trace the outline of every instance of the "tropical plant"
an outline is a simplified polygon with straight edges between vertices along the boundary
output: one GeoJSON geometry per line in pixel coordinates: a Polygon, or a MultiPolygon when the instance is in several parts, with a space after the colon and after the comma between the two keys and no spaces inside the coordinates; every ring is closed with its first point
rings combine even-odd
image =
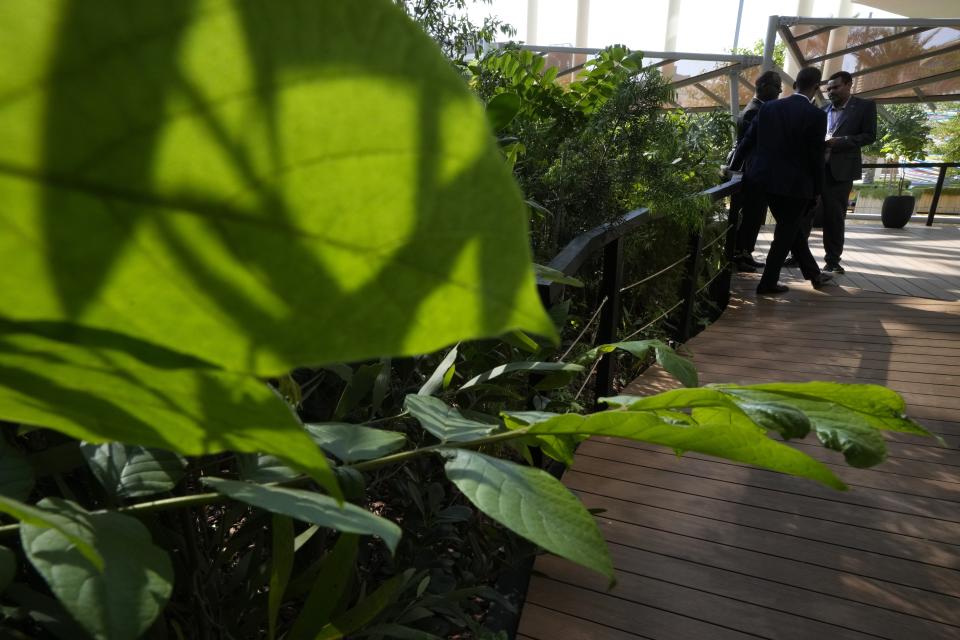
{"type": "Polygon", "coordinates": [[[482,108],[432,42],[390,0],[168,3],[64,2],[4,4],[9,36],[0,42],[0,183],[3,256],[15,256],[0,274],[5,300],[0,338],[0,510],[12,520],[0,528],[0,622],[7,637],[103,638],[250,638],[433,637],[417,623],[433,612],[470,618],[459,602],[470,596],[497,598],[478,587],[454,595],[434,583],[444,573],[396,561],[408,536],[472,517],[441,504],[449,492],[484,513],[478,532],[492,531],[492,522],[612,579],[611,561],[590,512],[552,476],[519,461],[532,445],[567,461],[577,440],[593,434],[611,435],[724,457],[844,487],[828,467],[779,441],[812,432],[856,466],[875,464],[885,456],[881,429],[926,433],[905,417],[902,398],[880,387],[822,383],[688,388],[648,398],[609,398],[610,410],[590,415],[490,410],[510,387],[490,385],[513,376],[549,374],[536,385],[562,384],[606,350],[655,359],[687,385],[697,384],[691,365],[656,340],[602,345],[575,358],[536,359],[556,342],[556,324],[537,300],[522,197],[501,156],[482,108]],[[370,495],[374,486],[393,487],[406,474],[415,485],[405,495],[423,506],[416,526],[370,495]],[[478,339],[498,340],[533,356],[474,373],[461,352],[491,353],[478,339]],[[411,394],[393,373],[415,380],[427,353],[456,342],[411,394]],[[441,465],[445,483],[424,480],[409,467],[428,459],[441,465]],[[307,423],[301,418],[310,402],[319,402],[329,419],[307,423]],[[380,416],[388,396],[399,412],[380,416]]]}

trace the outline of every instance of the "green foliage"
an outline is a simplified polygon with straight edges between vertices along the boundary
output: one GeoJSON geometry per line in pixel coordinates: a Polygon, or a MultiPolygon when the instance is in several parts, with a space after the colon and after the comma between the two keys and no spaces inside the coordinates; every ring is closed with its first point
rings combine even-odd
{"type": "Polygon", "coordinates": [[[328,423],[306,424],[307,431],[318,445],[342,461],[349,463],[381,457],[402,448],[405,443],[405,438],[402,434],[351,424],[328,423]]]}
{"type": "Polygon", "coordinates": [[[163,608],[172,590],[173,572],[170,561],[165,552],[153,544],[149,530],[135,518],[117,513],[90,513],[68,501],[49,498],[41,501],[38,507],[56,514],[57,518],[69,520],[73,535],[68,537],[59,530],[26,522],[21,526],[21,543],[28,560],[46,581],[57,598],[90,635],[98,640],[132,640],[144,633],[163,608]],[[80,538],[102,558],[102,567],[94,563],[76,546],[76,538],[80,538]]]}
{"type": "Polygon", "coordinates": [[[449,451],[445,466],[447,476],[474,505],[501,524],[552,552],[600,572],[614,583],[613,567],[605,543],[592,516],[574,495],[555,478],[543,470],[520,465],[463,449],[449,451]]]}
{"type": "Polygon", "coordinates": [[[901,105],[887,105],[883,107],[892,118],[889,123],[886,118],[878,118],[877,140],[862,151],[869,155],[878,156],[887,154],[910,161],[924,160],[930,149],[932,127],[925,106],[917,104],[905,104],[901,105]]]}
{"type": "Polygon", "coordinates": [[[22,453],[2,440],[0,440],[0,495],[20,501],[25,500],[30,494],[34,486],[34,473],[33,468],[22,453]]]}
{"type": "Polygon", "coordinates": [[[509,37],[515,35],[516,31],[513,27],[494,16],[487,16],[479,26],[471,20],[465,12],[468,7],[479,3],[490,4],[492,0],[394,0],[440,47],[445,56],[451,60],[460,61],[471,52],[478,51],[483,44],[495,41],[498,34],[509,37]]]}
{"type": "Polygon", "coordinates": [[[933,133],[940,142],[936,147],[936,151],[943,156],[943,161],[948,162],[960,162],[960,111],[948,119],[935,125],[933,133]]]}
{"type": "MultiPolygon", "coordinates": [[[[733,49],[731,53],[742,55],[753,55],[762,57],[764,55],[765,45],[764,39],[757,39],[751,48],[741,47],[733,49]]],[[[775,65],[783,70],[785,65],[786,55],[786,48],[785,44],[778,36],[774,46],[773,59],[775,65]]]]}
{"type": "Polygon", "coordinates": [[[158,449],[153,450],[115,442],[99,445],[81,443],[80,448],[86,459],[88,464],[100,483],[111,495],[119,497],[141,497],[171,490],[183,476],[186,462],[182,457],[172,452],[158,449]]]}
{"type": "Polygon", "coordinates": [[[285,515],[305,522],[346,532],[380,537],[391,551],[395,549],[401,534],[399,527],[390,521],[380,518],[366,510],[348,503],[340,505],[330,497],[310,491],[242,482],[218,478],[205,478],[204,483],[230,498],[261,508],[272,513],[285,515]]]}
{"type": "Polygon", "coordinates": [[[423,428],[442,442],[448,442],[453,443],[474,440],[488,435],[497,428],[497,425],[464,418],[458,410],[433,397],[410,394],[405,398],[404,407],[411,415],[417,419],[423,428]]]}

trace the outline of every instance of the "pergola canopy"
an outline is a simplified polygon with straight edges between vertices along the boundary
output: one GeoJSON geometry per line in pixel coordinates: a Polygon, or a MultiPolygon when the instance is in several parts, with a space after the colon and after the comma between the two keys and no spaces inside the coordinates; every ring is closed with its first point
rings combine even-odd
{"type": "MultiPolygon", "coordinates": [[[[824,71],[824,80],[836,71],[847,70],[854,78],[854,93],[880,103],[927,103],[960,100],[960,19],[857,19],[770,16],[764,56],[663,51],[644,51],[644,64],[660,68],[676,92],[676,100],[665,106],[694,111],[725,109],[735,113],[750,100],[754,91],[753,82],[762,69],[776,69],[784,78],[784,95],[789,95],[793,78],[775,66],[772,59],[775,40],[779,34],[796,69],[815,65],[824,71]]],[[[598,48],[524,45],[521,48],[545,54],[549,66],[559,67],[558,78],[574,78],[588,59],[601,52],[598,48]]]]}
{"type": "MultiPolygon", "coordinates": [[[[676,92],[676,99],[667,106],[696,111],[705,110],[728,109],[734,112],[743,104],[749,101],[754,91],[752,80],[759,72],[764,58],[754,55],[719,54],[680,52],[644,51],[644,64],[661,69],[662,73],[671,81],[671,86],[676,92]],[[736,92],[736,106],[731,107],[732,92],[736,92]]],[[[526,45],[520,48],[543,54],[547,59],[547,65],[559,67],[558,79],[568,78],[572,80],[583,67],[587,60],[597,55],[602,49],[594,48],[526,45]]]]}
{"type": "Polygon", "coordinates": [[[824,79],[838,70],[848,71],[854,78],[854,93],[881,103],[925,103],[960,100],[960,19],[849,19],[770,16],[764,68],[773,68],[771,42],[778,33],[786,45],[788,55],[795,60],[797,68],[816,66],[824,70],[824,79]]]}

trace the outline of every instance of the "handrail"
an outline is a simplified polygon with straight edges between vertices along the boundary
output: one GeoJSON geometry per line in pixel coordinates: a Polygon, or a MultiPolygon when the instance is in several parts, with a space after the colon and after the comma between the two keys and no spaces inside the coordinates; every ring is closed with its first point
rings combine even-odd
{"type": "MultiPolygon", "coordinates": [[[[615,222],[601,224],[575,237],[547,265],[569,276],[575,275],[589,258],[603,249],[603,266],[599,296],[603,301],[597,334],[597,345],[615,341],[620,317],[620,294],[630,287],[623,287],[623,239],[662,215],[644,207],[631,211],[615,222]]],[[[700,231],[693,232],[689,239],[689,249],[685,258],[658,272],[658,276],[681,265],[686,265],[679,301],[667,313],[682,306],[680,329],[677,338],[682,342],[690,336],[697,295],[706,287],[716,287],[714,297],[721,308],[726,306],[732,274],[730,263],[734,251],[736,208],[731,206],[725,235],[727,267],[703,287],[697,289],[697,279],[702,266],[702,252],[704,248],[700,231]]],[[[597,368],[596,397],[609,395],[612,389],[615,361],[612,354],[605,354],[597,368]]],[[[712,203],[740,192],[740,176],[695,194],[709,197],[712,203]]],[[[540,294],[547,306],[554,306],[564,285],[539,281],[540,294]]]]}
{"type": "Polygon", "coordinates": [[[944,185],[947,169],[950,168],[960,167],[960,162],[943,162],[937,163],[914,162],[910,163],[864,163],[862,166],[866,168],[882,168],[886,167],[907,168],[915,167],[922,168],[940,168],[937,180],[927,218],[926,226],[932,226],[944,185]]]}

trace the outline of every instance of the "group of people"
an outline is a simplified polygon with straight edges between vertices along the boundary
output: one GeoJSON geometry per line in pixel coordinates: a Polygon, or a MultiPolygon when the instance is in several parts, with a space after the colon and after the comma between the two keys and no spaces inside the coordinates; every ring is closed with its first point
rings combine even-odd
{"type": "Polygon", "coordinates": [[[782,77],[775,71],[764,72],[756,80],[756,95],[741,113],[737,125],[738,140],[729,168],[743,173],[742,188],[733,205],[740,213],[740,224],[737,235],[736,262],[739,271],[763,271],[756,291],[762,295],[785,293],[789,288],[779,283],[779,276],[789,254],[805,278],[817,289],[845,270],[841,264],[847,205],[853,181],[862,177],[861,147],[871,144],[876,138],[876,105],[871,101],[851,96],[852,75],[844,70],[831,75],[826,84],[827,104],[821,109],[813,104],[823,78],[820,70],[811,67],[800,70],[793,86],[795,93],[787,98],[777,99],[782,92],[782,77]],[[768,206],[776,222],[773,239],[765,263],[758,262],[752,255],[768,206]],[[825,265],[822,271],[809,248],[808,240],[814,217],[819,213],[822,218],[825,265]]]}

